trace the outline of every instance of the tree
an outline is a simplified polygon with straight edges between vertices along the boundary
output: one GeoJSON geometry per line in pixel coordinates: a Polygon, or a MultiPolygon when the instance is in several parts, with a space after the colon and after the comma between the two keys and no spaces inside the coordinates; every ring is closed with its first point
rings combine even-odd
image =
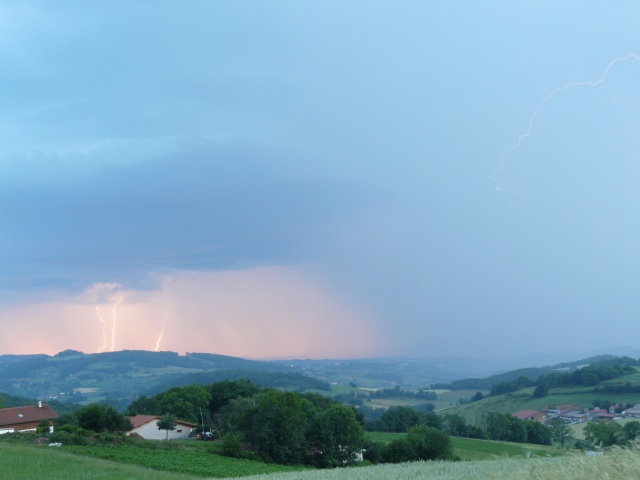
{"type": "Polygon", "coordinates": [[[158,401],[163,413],[170,412],[177,418],[196,423],[200,422],[200,412],[203,408],[206,412],[206,407],[210,405],[211,395],[207,388],[201,385],[193,384],[183,387],[174,387],[158,395],[158,401]]]}
{"type": "Polygon", "coordinates": [[[530,443],[544,445],[551,445],[552,441],[553,434],[550,428],[546,426],[539,422],[532,420],[525,420],[524,423],[527,430],[527,443],[530,443]]]}
{"type": "Polygon", "coordinates": [[[585,438],[590,444],[606,447],[614,445],[624,445],[627,441],[627,437],[622,426],[614,422],[608,423],[590,422],[584,429],[585,438]]]}
{"type": "Polygon", "coordinates": [[[533,394],[532,394],[534,398],[540,398],[544,397],[548,395],[549,389],[548,385],[545,383],[541,383],[534,389],[533,394]]]}
{"type": "Polygon", "coordinates": [[[307,439],[311,447],[313,462],[317,467],[324,468],[350,465],[355,462],[357,453],[361,450],[365,442],[364,431],[351,408],[336,404],[323,411],[319,411],[312,419],[307,433],[307,439]]]}
{"type": "Polygon", "coordinates": [[[212,415],[216,414],[221,408],[229,404],[231,400],[251,397],[262,391],[261,388],[247,380],[226,380],[221,382],[215,382],[208,386],[208,390],[210,395],[209,408],[212,415]]]}
{"type": "Polygon", "coordinates": [[[468,432],[468,427],[466,423],[466,419],[462,415],[458,414],[446,414],[444,417],[445,430],[449,435],[462,437],[466,437],[468,432]]]}
{"type": "Polygon", "coordinates": [[[50,421],[43,418],[36,429],[36,433],[39,434],[45,434],[50,433],[50,421]]]}
{"type": "Polygon", "coordinates": [[[166,430],[166,440],[168,440],[168,435],[169,431],[172,431],[176,429],[176,425],[175,416],[169,413],[167,413],[161,417],[161,419],[157,421],[157,426],[159,430],[166,430]]]}
{"type": "Polygon", "coordinates": [[[292,392],[284,392],[272,390],[257,396],[257,405],[253,413],[251,430],[248,435],[256,451],[264,458],[283,464],[297,464],[301,463],[306,452],[305,434],[309,417],[315,410],[311,402],[292,392]]]}
{"type": "Polygon", "coordinates": [[[409,428],[417,426],[420,424],[420,415],[415,411],[407,407],[399,406],[393,406],[384,412],[380,419],[382,423],[386,426],[386,431],[401,433],[402,432],[406,432],[409,428]]]}
{"type": "MultiPolygon", "coordinates": [[[[570,439],[573,432],[571,428],[568,423],[564,419],[556,418],[550,423],[550,427],[553,439],[560,444],[561,448],[564,449],[566,442],[570,439]]],[[[585,431],[589,427],[585,427],[585,431]]]]}
{"type": "Polygon", "coordinates": [[[486,428],[487,433],[492,440],[518,442],[522,443],[527,441],[527,430],[523,421],[509,414],[505,414],[496,412],[491,412],[487,413],[486,428]]]}
{"type": "Polygon", "coordinates": [[[405,437],[391,441],[385,449],[383,456],[383,462],[396,463],[424,460],[450,460],[454,458],[452,444],[449,436],[435,429],[423,426],[411,428],[405,437]]]}
{"type": "Polygon", "coordinates": [[[623,428],[627,439],[631,441],[635,441],[636,437],[640,432],[640,422],[635,420],[629,422],[625,424],[623,428]]]}
{"type": "Polygon", "coordinates": [[[115,408],[98,404],[90,404],[77,410],[76,415],[79,426],[84,429],[91,430],[97,433],[101,433],[105,431],[110,432],[119,432],[131,430],[132,428],[131,422],[123,415],[118,412],[115,408]]]}

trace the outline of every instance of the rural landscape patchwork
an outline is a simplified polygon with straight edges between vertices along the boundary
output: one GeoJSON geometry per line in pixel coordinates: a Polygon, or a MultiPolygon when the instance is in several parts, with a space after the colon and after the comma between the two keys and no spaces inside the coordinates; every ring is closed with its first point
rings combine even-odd
{"type": "Polygon", "coordinates": [[[640,3],[636,0],[178,0],[0,0],[0,480],[140,479],[354,480],[603,480],[640,478],[640,151],[640,3]]]}
{"type": "Polygon", "coordinates": [[[230,478],[269,474],[271,478],[497,478],[507,474],[512,478],[553,478],[560,467],[567,474],[562,478],[587,478],[594,468],[611,475],[634,475],[640,471],[634,444],[640,431],[640,361],[629,357],[605,355],[550,366],[512,370],[484,378],[463,378],[445,382],[447,359],[439,359],[439,377],[430,377],[434,361],[400,359],[255,361],[215,354],[133,351],[88,354],[67,349],[55,355],[0,355],[2,406],[0,410],[0,459],[16,478],[91,478],[99,473],[106,478],[230,478]]]}

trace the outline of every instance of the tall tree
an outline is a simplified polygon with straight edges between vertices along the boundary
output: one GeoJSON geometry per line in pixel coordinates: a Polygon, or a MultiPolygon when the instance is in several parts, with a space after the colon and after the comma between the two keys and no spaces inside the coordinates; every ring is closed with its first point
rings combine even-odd
{"type": "Polygon", "coordinates": [[[259,395],[256,408],[253,415],[251,432],[249,432],[249,436],[253,443],[255,449],[260,455],[277,463],[288,464],[296,464],[301,463],[306,452],[305,432],[310,414],[314,413],[314,407],[310,402],[294,392],[283,392],[274,390],[259,395]]]}
{"type": "MultiPolygon", "coordinates": [[[[573,432],[571,428],[567,422],[559,418],[557,418],[550,423],[550,427],[552,434],[553,439],[560,444],[561,448],[565,448],[565,443],[570,439],[573,432]]],[[[587,428],[585,428],[586,433],[587,428]]]]}
{"type": "Polygon", "coordinates": [[[161,419],[157,421],[157,426],[159,430],[166,430],[166,435],[165,440],[168,440],[169,431],[172,431],[176,429],[176,423],[174,414],[167,413],[161,417],[161,419]]]}
{"type": "Polygon", "coordinates": [[[357,419],[353,410],[349,407],[335,404],[323,411],[318,412],[311,421],[307,434],[307,438],[309,442],[313,457],[313,463],[317,466],[322,468],[348,465],[355,462],[357,453],[361,450],[365,442],[364,431],[357,419]]]}
{"type": "Polygon", "coordinates": [[[383,460],[386,462],[395,463],[424,460],[449,460],[454,458],[450,437],[443,433],[435,429],[424,426],[420,426],[410,429],[406,436],[402,438],[394,440],[388,444],[383,453],[383,460]]]}

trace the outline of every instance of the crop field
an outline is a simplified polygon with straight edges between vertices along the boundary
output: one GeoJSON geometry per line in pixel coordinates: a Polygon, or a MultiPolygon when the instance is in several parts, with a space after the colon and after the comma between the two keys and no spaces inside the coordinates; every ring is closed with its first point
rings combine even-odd
{"type": "Polygon", "coordinates": [[[199,478],[182,474],[176,474],[130,465],[74,455],[56,448],[13,445],[2,443],[0,447],[0,465],[2,469],[2,478],[11,478],[11,480],[31,480],[35,479],[54,480],[96,479],[101,480],[187,480],[199,478]]]}
{"type": "Polygon", "coordinates": [[[418,462],[394,465],[382,465],[341,469],[307,471],[303,472],[274,474],[267,477],[246,477],[242,480],[429,480],[554,480],[559,479],[570,480],[619,479],[640,478],[640,455],[637,451],[617,449],[605,455],[592,457],[579,453],[553,458],[546,457],[518,458],[511,458],[481,461],[455,462],[418,462]]]}
{"type": "MultiPolygon", "coordinates": [[[[195,474],[166,472],[167,464],[159,460],[154,469],[126,464],[126,456],[111,448],[111,461],[70,453],[64,448],[55,448],[4,444],[0,444],[0,463],[4,472],[9,472],[12,480],[30,480],[34,479],[57,480],[93,479],[106,480],[194,480],[198,478],[226,477],[238,480],[412,480],[471,480],[488,479],[523,480],[527,479],[548,480],[561,478],[565,480],[621,479],[640,478],[640,453],[630,449],[614,449],[601,456],[587,456],[582,452],[571,453],[559,458],[536,456],[535,452],[527,457],[495,458],[491,460],[452,462],[417,462],[394,465],[366,466],[331,470],[277,471],[270,473],[249,468],[239,469],[231,466],[232,460],[201,452],[198,456],[208,456],[219,463],[217,471],[195,474]]],[[[178,460],[166,449],[160,448],[155,451],[167,458],[167,463],[178,460]]],[[[176,449],[175,453],[190,461],[200,462],[188,453],[198,453],[176,449]]],[[[481,442],[491,451],[490,444],[499,442],[481,442]]],[[[502,451],[505,443],[499,443],[502,451]]],[[[146,461],[139,457],[135,461],[146,461]]],[[[463,442],[469,439],[455,439],[463,442]]]]}
{"type": "Polygon", "coordinates": [[[87,456],[164,471],[183,473],[195,476],[220,478],[264,474],[287,471],[300,471],[301,468],[270,464],[249,460],[229,458],[202,451],[177,448],[142,448],[126,445],[115,445],[111,446],[87,447],[74,446],[62,447],[63,450],[80,456],[87,456]]]}

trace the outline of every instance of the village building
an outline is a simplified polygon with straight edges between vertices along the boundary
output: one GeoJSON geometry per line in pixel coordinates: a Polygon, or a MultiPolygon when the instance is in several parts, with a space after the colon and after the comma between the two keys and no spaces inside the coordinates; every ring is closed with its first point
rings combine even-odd
{"type": "Polygon", "coordinates": [[[634,406],[623,411],[622,414],[627,417],[640,418],[640,408],[637,408],[634,406]]]}
{"type": "Polygon", "coordinates": [[[49,423],[50,432],[53,432],[54,424],[54,420],[60,416],[48,405],[38,402],[37,405],[18,407],[0,409],[0,434],[28,431],[35,431],[43,420],[47,420],[49,423]]]}
{"type": "Polygon", "coordinates": [[[590,415],[581,410],[570,410],[561,414],[559,417],[571,423],[583,423],[589,421],[590,415]]]}
{"type": "MultiPolygon", "coordinates": [[[[146,415],[138,415],[129,418],[133,427],[131,431],[127,432],[128,435],[135,433],[146,439],[153,440],[165,440],[167,437],[167,431],[158,429],[157,423],[161,418],[160,416],[146,415]]],[[[168,431],[168,439],[182,439],[187,438],[189,432],[198,425],[180,420],[176,420],[176,429],[168,431]]]]}
{"type": "Polygon", "coordinates": [[[537,410],[522,410],[512,413],[512,415],[521,420],[531,420],[538,421],[542,422],[547,416],[545,412],[537,410]]]}

